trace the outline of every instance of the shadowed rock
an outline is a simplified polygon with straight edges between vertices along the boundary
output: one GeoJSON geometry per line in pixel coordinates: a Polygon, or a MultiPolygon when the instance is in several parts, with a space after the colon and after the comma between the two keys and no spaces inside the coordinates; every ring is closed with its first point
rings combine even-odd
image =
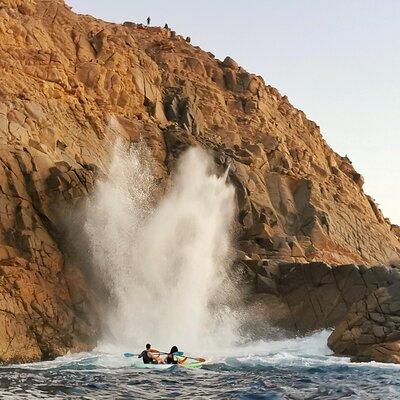
{"type": "Polygon", "coordinates": [[[336,354],[351,356],[353,361],[372,361],[398,363],[400,362],[400,281],[386,287],[381,287],[373,292],[367,297],[353,304],[346,316],[337,326],[328,339],[328,345],[336,354]]]}

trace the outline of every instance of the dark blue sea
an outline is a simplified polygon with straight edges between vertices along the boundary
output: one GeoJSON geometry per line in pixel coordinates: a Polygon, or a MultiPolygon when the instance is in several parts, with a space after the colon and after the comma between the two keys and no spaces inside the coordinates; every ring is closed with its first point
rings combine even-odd
{"type": "Polygon", "coordinates": [[[192,370],[177,366],[167,370],[140,370],[132,366],[137,360],[123,357],[119,352],[96,351],[65,356],[53,361],[21,365],[3,366],[0,370],[0,399],[166,399],[170,398],[189,399],[365,399],[400,399],[400,366],[391,364],[369,363],[352,364],[347,358],[332,357],[325,343],[328,332],[321,332],[310,337],[268,342],[259,342],[239,348],[206,354],[201,354],[209,360],[202,369],[192,370]]]}

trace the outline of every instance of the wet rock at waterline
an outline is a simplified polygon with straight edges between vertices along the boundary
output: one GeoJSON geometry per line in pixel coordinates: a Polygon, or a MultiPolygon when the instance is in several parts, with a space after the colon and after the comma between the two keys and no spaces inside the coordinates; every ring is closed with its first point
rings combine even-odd
{"type": "Polygon", "coordinates": [[[354,361],[374,361],[394,363],[400,363],[400,279],[396,283],[386,287],[382,287],[374,291],[367,297],[353,304],[346,316],[337,326],[328,339],[328,345],[336,354],[351,356],[354,361]]]}
{"type": "MultiPolygon", "coordinates": [[[[189,146],[201,146],[212,155],[222,174],[229,167],[229,182],[234,185],[236,193],[235,243],[243,255],[258,267],[266,259],[305,263],[313,261],[341,264],[388,265],[400,257],[399,230],[384,217],[373,199],[363,192],[363,180],[347,157],[341,157],[326,144],[317,125],[259,76],[247,72],[229,57],[221,62],[168,29],[143,26],[128,22],[120,25],[73,13],[63,1],[32,0],[28,1],[6,0],[0,7],[0,273],[0,361],[32,361],[92,347],[102,333],[99,322],[97,283],[89,273],[87,259],[68,257],[69,245],[64,236],[65,228],[76,223],[69,216],[93,191],[97,179],[106,175],[114,142],[118,139],[136,146],[140,139],[145,143],[154,162],[153,174],[157,187],[154,202],[159,200],[168,185],[179,155],[189,146]]],[[[306,289],[291,290],[291,274],[283,271],[276,279],[272,270],[266,276],[257,271],[255,299],[260,307],[275,312],[276,323],[295,330],[308,331],[326,323],[335,323],[346,313],[353,295],[350,278],[340,293],[348,297],[336,309],[310,312],[300,305],[293,306],[291,300],[315,305],[306,280],[306,289]],[[289,307],[280,298],[287,298],[289,307]],[[292,318],[289,311],[296,310],[292,318]]],[[[74,240],[80,244],[88,244],[77,230],[74,240]]],[[[335,284],[330,281],[325,285],[336,296],[335,284]]],[[[319,271],[320,267],[312,264],[301,268],[319,271]]],[[[319,287],[317,298],[321,298],[323,290],[319,287]]],[[[331,272],[324,279],[331,279],[331,272]]]]}

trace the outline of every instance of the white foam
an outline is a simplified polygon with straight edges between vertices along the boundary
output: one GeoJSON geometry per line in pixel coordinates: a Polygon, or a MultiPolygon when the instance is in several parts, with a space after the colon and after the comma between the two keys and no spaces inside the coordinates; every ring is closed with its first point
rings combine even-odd
{"type": "MultiPolygon", "coordinates": [[[[213,349],[191,354],[195,356],[205,356],[208,365],[223,363],[233,367],[242,366],[250,369],[265,366],[296,368],[313,368],[320,367],[324,368],[345,366],[346,368],[359,369],[400,371],[400,365],[373,362],[367,363],[351,363],[349,358],[332,356],[326,345],[326,340],[331,331],[324,330],[309,336],[266,342],[261,341],[243,346],[227,348],[223,347],[218,350],[213,349]]],[[[72,354],[60,357],[52,361],[15,365],[16,368],[32,370],[48,370],[61,367],[73,370],[80,366],[97,368],[101,368],[110,373],[120,368],[126,368],[139,361],[136,357],[126,358],[118,348],[110,344],[101,351],[96,351],[85,353],[72,354]]],[[[3,366],[2,368],[10,368],[10,366],[3,366]]]]}

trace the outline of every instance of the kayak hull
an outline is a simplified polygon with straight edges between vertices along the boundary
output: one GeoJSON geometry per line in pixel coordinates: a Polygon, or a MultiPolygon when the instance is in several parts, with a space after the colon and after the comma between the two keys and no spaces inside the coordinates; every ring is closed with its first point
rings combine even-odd
{"type": "Polygon", "coordinates": [[[137,364],[133,364],[130,366],[136,369],[152,369],[161,370],[168,369],[174,366],[173,364],[148,364],[140,363],[142,364],[136,363],[137,364]]]}
{"type": "Polygon", "coordinates": [[[187,362],[180,364],[152,364],[136,363],[131,365],[133,368],[138,369],[147,369],[164,370],[169,369],[175,367],[182,367],[192,369],[197,369],[201,368],[204,363],[203,362],[193,361],[187,361],[187,362]]]}

